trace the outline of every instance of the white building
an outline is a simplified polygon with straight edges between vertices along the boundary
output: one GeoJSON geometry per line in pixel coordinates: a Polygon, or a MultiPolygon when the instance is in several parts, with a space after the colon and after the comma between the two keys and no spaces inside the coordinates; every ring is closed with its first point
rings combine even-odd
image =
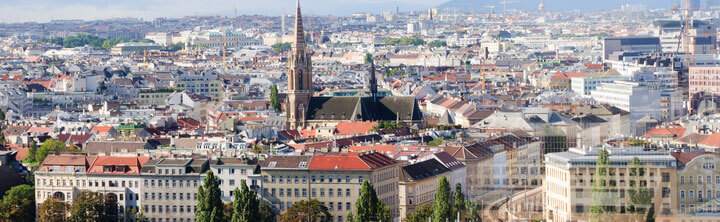
{"type": "Polygon", "coordinates": [[[590,96],[591,91],[596,90],[597,86],[603,83],[611,83],[615,81],[622,80],[627,80],[627,77],[617,76],[587,76],[583,77],[571,77],[571,87],[572,91],[573,91],[579,95],[584,96],[590,96]]]}
{"type": "Polygon", "coordinates": [[[660,104],[661,98],[660,90],[654,89],[638,82],[626,81],[616,81],[612,83],[604,83],[599,85],[596,90],[591,92],[591,97],[597,101],[598,103],[612,105],[630,113],[630,119],[632,123],[644,117],[648,116],[657,119],[661,119],[663,115],[667,110],[662,108],[660,104]]]}
{"type": "Polygon", "coordinates": [[[248,46],[258,46],[263,44],[262,39],[254,37],[244,32],[237,30],[230,30],[216,29],[214,30],[209,30],[190,33],[187,44],[186,45],[190,48],[240,48],[248,46]]]}

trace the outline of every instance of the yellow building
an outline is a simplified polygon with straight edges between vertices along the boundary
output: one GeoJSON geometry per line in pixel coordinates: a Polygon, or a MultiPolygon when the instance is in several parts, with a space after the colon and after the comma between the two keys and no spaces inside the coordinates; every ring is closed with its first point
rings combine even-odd
{"type": "Polygon", "coordinates": [[[635,185],[648,189],[651,193],[651,201],[657,215],[674,213],[677,198],[674,193],[677,189],[676,177],[677,161],[673,156],[666,152],[646,151],[632,148],[620,149],[607,149],[609,157],[605,179],[605,192],[599,193],[593,193],[593,187],[599,150],[595,148],[585,150],[573,148],[566,152],[545,154],[545,182],[543,186],[544,198],[544,216],[547,221],[555,222],[576,221],[590,221],[590,209],[594,204],[606,208],[602,221],[629,221],[637,219],[637,214],[626,213],[626,210],[630,202],[630,190],[633,190],[635,185]],[[631,173],[631,162],[635,158],[640,160],[639,174],[631,173]]]}

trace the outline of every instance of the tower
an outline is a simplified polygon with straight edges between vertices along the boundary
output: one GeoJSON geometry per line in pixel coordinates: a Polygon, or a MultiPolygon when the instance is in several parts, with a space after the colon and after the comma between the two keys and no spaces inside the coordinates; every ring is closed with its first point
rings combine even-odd
{"type": "Polygon", "coordinates": [[[286,111],[288,120],[287,123],[289,128],[292,129],[305,126],[308,108],[310,100],[313,94],[312,81],[311,55],[306,52],[305,36],[303,28],[302,18],[300,5],[300,1],[298,0],[295,19],[295,40],[291,54],[288,60],[288,87],[287,96],[288,98],[286,111]]]}
{"type": "Polygon", "coordinates": [[[377,81],[375,73],[375,69],[374,60],[372,57],[372,55],[368,54],[367,56],[366,54],[366,59],[370,66],[369,66],[367,82],[366,83],[366,87],[373,101],[377,101],[377,94],[378,92],[377,81]]]}

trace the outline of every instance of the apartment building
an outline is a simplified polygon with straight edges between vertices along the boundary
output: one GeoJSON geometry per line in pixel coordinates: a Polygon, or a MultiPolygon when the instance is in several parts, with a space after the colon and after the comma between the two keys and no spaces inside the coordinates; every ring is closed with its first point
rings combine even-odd
{"type": "Polygon", "coordinates": [[[716,166],[720,161],[720,156],[716,153],[707,153],[703,151],[692,151],[688,152],[674,152],[670,154],[678,160],[679,167],[677,173],[677,188],[675,193],[678,198],[676,206],[678,210],[671,215],[660,215],[656,217],[657,221],[668,222],[697,221],[695,222],[717,221],[720,216],[720,203],[717,202],[720,198],[720,170],[716,166]]]}
{"type": "Polygon", "coordinates": [[[490,201],[507,195],[518,190],[530,189],[543,185],[542,146],[542,142],[528,138],[523,138],[510,134],[461,147],[449,147],[444,150],[466,166],[466,186],[467,193],[472,195],[467,198],[479,201],[490,201]]]}
{"type": "Polygon", "coordinates": [[[241,183],[245,182],[250,188],[257,189],[261,187],[262,179],[259,166],[257,164],[257,160],[245,158],[219,158],[215,160],[211,160],[210,168],[220,181],[220,186],[223,201],[228,202],[233,201],[234,193],[235,188],[239,188],[241,183]]]}
{"type": "Polygon", "coordinates": [[[195,216],[194,212],[197,199],[197,192],[200,185],[201,187],[205,174],[209,168],[209,160],[201,158],[175,158],[171,159],[162,159],[152,160],[143,166],[142,173],[142,193],[140,201],[142,208],[143,215],[151,222],[189,222],[194,220],[195,216]]]}
{"type": "Polygon", "coordinates": [[[202,72],[198,74],[185,73],[179,76],[176,81],[176,88],[180,91],[186,91],[186,92],[211,98],[211,99],[216,101],[220,100],[223,96],[223,84],[218,74],[213,72],[202,72]]]}
{"type": "Polygon", "coordinates": [[[70,204],[83,191],[99,192],[105,196],[106,202],[117,206],[117,221],[133,221],[138,212],[142,212],[145,218],[152,222],[193,222],[198,189],[202,184],[206,173],[211,170],[215,173],[220,181],[222,201],[229,202],[233,200],[233,192],[243,180],[253,188],[258,188],[261,184],[257,162],[251,159],[221,158],[209,160],[205,157],[191,158],[168,158],[152,159],[142,156],[91,156],[76,154],[49,155],[35,173],[36,195],[36,203],[41,204],[48,198],[53,198],[70,204]]]}
{"type": "Polygon", "coordinates": [[[356,201],[359,197],[361,184],[368,179],[374,187],[379,199],[389,207],[394,217],[398,217],[398,183],[400,163],[391,158],[379,153],[332,153],[318,154],[314,156],[272,156],[261,162],[263,181],[262,191],[277,209],[281,211],[287,210],[296,202],[312,198],[321,201],[329,210],[333,221],[341,222],[346,220],[346,216],[352,211],[356,201]]]}
{"type": "Polygon", "coordinates": [[[706,95],[710,95],[715,96],[720,95],[720,66],[690,66],[689,69],[689,94],[691,98],[695,95],[699,93],[703,93],[706,95]]]}
{"type": "Polygon", "coordinates": [[[150,160],[146,157],[125,157],[91,156],[72,154],[65,155],[54,155],[48,156],[35,172],[36,203],[40,206],[46,199],[51,198],[70,204],[83,191],[99,192],[104,195],[105,203],[117,206],[117,215],[118,221],[128,221],[135,217],[132,212],[137,212],[140,207],[142,188],[141,167],[150,160]]]}
{"type": "Polygon", "coordinates": [[[631,148],[619,149],[607,149],[609,153],[608,175],[605,180],[609,190],[604,191],[602,200],[593,200],[593,184],[599,148],[583,149],[573,148],[566,152],[545,154],[545,178],[543,188],[544,196],[544,216],[547,221],[587,221],[590,217],[590,208],[594,201],[601,201],[604,208],[613,210],[602,215],[609,221],[626,221],[631,220],[633,215],[625,213],[624,209],[629,201],[629,192],[635,184],[650,190],[656,215],[670,215],[676,210],[677,196],[676,169],[678,164],[676,159],[668,153],[631,148]],[[641,173],[631,176],[630,170],[631,162],[635,158],[640,159],[641,173]]]}
{"type": "Polygon", "coordinates": [[[463,189],[463,194],[467,195],[466,184],[466,172],[465,165],[445,152],[440,152],[429,156],[426,160],[419,161],[402,167],[398,189],[399,197],[399,209],[400,221],[404,220],[408,214],[414,212],[417,207],[426,204],[432,204],[436,192],[439,178],[446,177],[450,185],[451,189],[455,189],[456,184],[460,184],[463,189]]]}

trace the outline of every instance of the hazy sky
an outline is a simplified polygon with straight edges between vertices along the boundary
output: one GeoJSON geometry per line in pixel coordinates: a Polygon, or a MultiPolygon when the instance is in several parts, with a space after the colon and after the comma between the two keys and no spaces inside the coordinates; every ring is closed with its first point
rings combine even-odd
{"type": "MultiPolygon", "coordinates": [[[[45,21],[56,19],[102,19],[124,17],[140,17],[149,19],[159,17],[176,17],[194,15],[234,15],[236,8],[239,14],[253,14],[276,15],[283,13],[291,13],[296,0],[0,0],[0,22],[45,21]]],[[[450,0],[302,0],[303,9],[305,13],[318,15],[337,14],[342,15],[360,11],[369,11],[376,12],[393,10],[397,4],[403,10],[421,9],[439,5],[450,0]]],[[[622,0],[545,0],[548,10],[589,9],[602,9],[616,7],[622,0]]],[[[534,8],[540,0],[514,0],[507,8],[534,8]]],[[[657,4],[658,3],[668,3],[677,0],[623,0],[632,2],[657,4]]],[[[474,2],[478,4],[497,4],[498,0],[462,0],[474,2]]]]}

